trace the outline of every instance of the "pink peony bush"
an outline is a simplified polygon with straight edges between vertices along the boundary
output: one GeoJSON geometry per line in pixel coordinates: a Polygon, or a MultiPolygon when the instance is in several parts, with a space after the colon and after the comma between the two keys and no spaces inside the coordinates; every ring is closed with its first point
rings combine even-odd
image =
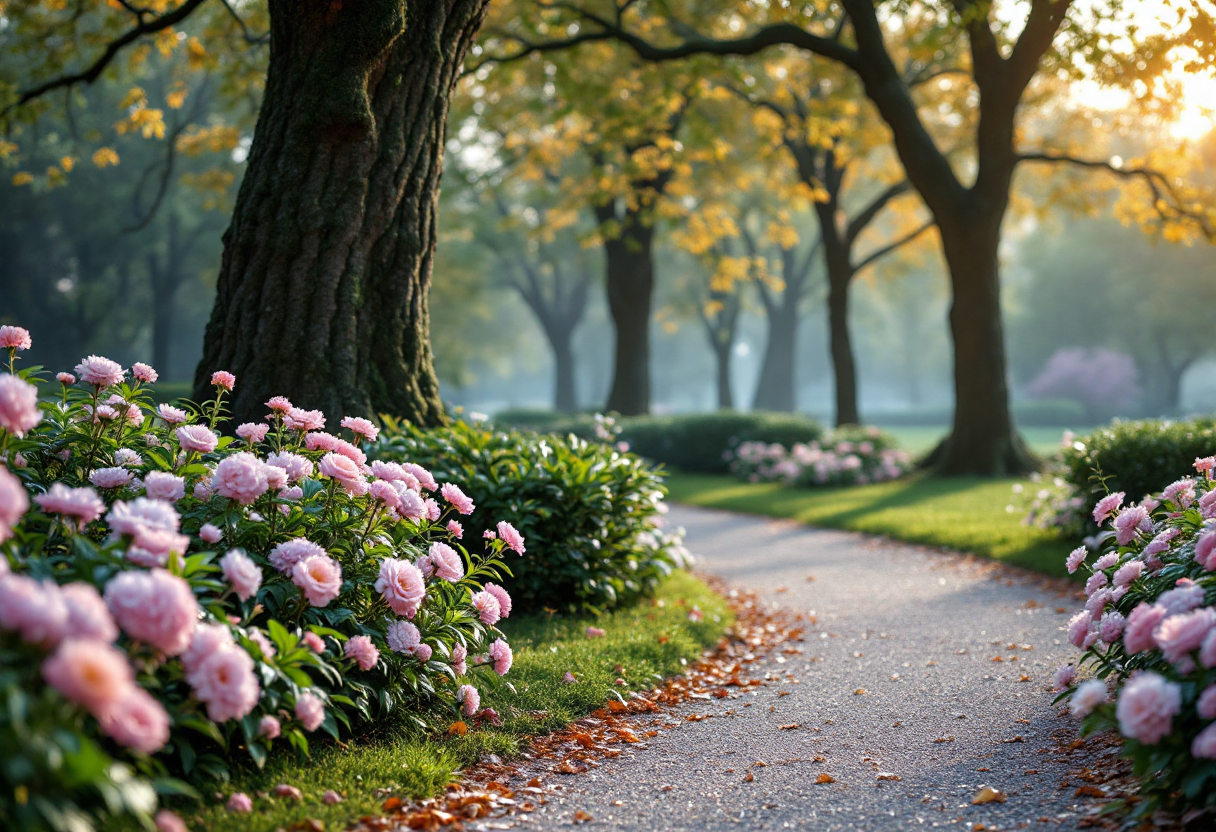
{"type": "Polygon", "coordinates": [[[862,485],[899,478],[911,470],[912,460],[910,454],[893,446],[893,441],[875,428],[840,430],[817,441],[795,444],[788,448],[781,444],[756,441],[743,442],[729,454],[731,473],[750,482],[780,482],[787,485],[816,486],[843,486],[862,485]]]}
{"type": "Polygon", "coordinates": [[[1195,460],[1197,475],[1181,477],[1158,494],[1130,504],[1122,492],[1105,495],[1092,508],[1091,517],[1099,526],[1096,558],[1083,546],[1073,551],[1065,562],[1070,573],[1088,574],[1085,607],[1068,623],[1068,639],[1084,651],[1077,668],[1092,671],[1093,678],[1082,682],[1070,666],[1056,676],[1074,715],[1084,720],[1084,731],[1115,729],[1125,738],[1125,752],[1134,759],[1136,773],[1147,777],[1143,793],[1149,798],[1137,806],[1137,812],[1150,812],[1164,801],[1178,800],[1200,809],[1216,805],[1216,591],[1216,485],[1212,478],[1212,457],[1195,460]]]}
{"type": "MultiPolygon", "coordinates": [[[[494,624],[511,611],[511,598],[501,586],[507,557],[521,557],[525,540],[513,527],[501,537],[469,539],[479,550],[464,548],[459,518],[477,512],[474,499],[453,482],[440,486],[422,465],[384,455],[369,467],[365,450],[380,432],[365,418],[342,419],[340,436],[323,433],[326,417],[274,397],[262,424],[226,425],[224,399],[239,381],[224,371],[212,376],[215,398],[196,409],[152,404],[148,388],[158,374],[145,364],[129,369],[94,355],[46,385],[37,372],[12,369],[29,333],[8,328],[10,372],[0,378],[0,702],[0,818],[26,817],[17,828],[40,826],[38,805],[101,815],[129,812],[150,823],[156,802],[146,778],[224,774],[229,755],[247,752],[256,764],[289,747],[307,753],[309,734],[320,731],[336,738],[363,723],[420,715],[435,707],[456,716],[478,700],[475,675],[504,675],[511,665],[511,649],[494,624]]],[[[479,525],[492,528],[501,518],[487,517],[479,525]]]]}

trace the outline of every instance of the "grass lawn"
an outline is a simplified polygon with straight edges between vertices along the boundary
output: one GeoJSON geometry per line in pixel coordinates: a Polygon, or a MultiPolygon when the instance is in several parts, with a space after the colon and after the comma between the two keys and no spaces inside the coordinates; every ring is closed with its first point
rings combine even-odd
{"type": "Polygon", "coordinates": [[[490,751],[508,757],[530,736],[563,726],[603,705],[609,696],[654,687],[660,679],[680,673],[683,665],[719,640],[733,619],[722,598],[693,576],[679,571],[664,582],[655,597],[598,618],[538,617],[506,620],[502,627],[514,649],[514,666],[505,678],[477,674],[483,706],[493,707],[502,717],[504,727],[470,731],[464,736],[447,737],[447,729],[456,716],[434,720],[431,733],[386,726],[380,733],[343,746],[317,743],[309,760],[302,761],[289,752],[274,757],[261,772],[251,767],[237,772],[232,783],[221,787],[203,785],[205,806],[185,802],[175,807],[191,827],[217,832],[258,832],[286,827],[306,818],[323,821],[326,829],[342,829],[350,819],[376,812],[388,795],[376,789],[388,789],[404,799],[439,795],[459,770],[490,751]],[[224,810],[224,800],[238,790],[254,798],[254,813],[237,816],[224,810]],[[302,789],[302,802],[257,797],[283,782],[302,789]],[[326,807],[320,799],[327,788],[345,795],[345,802],[326,807]],[[584,631],[591,624],[606,631],[605,636],[589,640],[584,631]],[[692,622],[687,615],[695,604],[703,612],[703,621],[692,622]],[[561,681],[569,670],[580,680],[574,685],[561,681]],[[615,685],[617,677],[625,678],[629,686],[615,685]]]}
{"type": "Polygon", "coordinates": [[[666,477],[671,499],[676,502],[798,520],[806,524],[882,535],[911,542],[945,547],[979,555],[1053,575],[1065,575],[1064,557],[1075,544],[1051,531],[1022,525],[1023,511],[1008,512],[1014,479],[912,477],[897,481],[860,487],[811,489],[746,483],[725,475],[695,475],[671,473],[666,477]]]}

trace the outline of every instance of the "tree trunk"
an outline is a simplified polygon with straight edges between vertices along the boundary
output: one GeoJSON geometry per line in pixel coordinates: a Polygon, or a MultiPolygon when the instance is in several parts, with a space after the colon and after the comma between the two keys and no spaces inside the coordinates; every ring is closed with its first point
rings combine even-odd
{"type": "Polygon", "coordinates": [[[828,324],[830,348],[834,377],[835,407],[835,426],[859,425],[859,417],[856,366],[849,327],[849,294],[853,271],[851,265],[847,263],[833,265],[829,262],[828,324]]]}
{"type": "Polygon", "coordinates": [[[792,303],[783,295],[780,301],[766,307],[767,327],[767,341],[752,406],[756,410],[791,412],[796,411],[796,355],[798,320],[796,301],[792,303]]]}
{"type": "Polygon", "coordinates": [[[1014,429],[1010,409],[1000,297],[998,250],[1005,203],[988,200],[989,211],[979,209],[980,200],[971,200],[946,223],[937,215],[944,253],[949,268],[953,298],[948,318],[954,347],[954,381],[956,400],[952,431],[926,461],[943,475],[1007,476],[1024,474],[1037,468],[1037,461],[1014,429]]]}
{"type": "Polygon", "coordinates": [[[716,368],[717,404],[718,410],[730,410],[734,408],[733,401],[731,367],[732,344],[714,343],[714,349],[716,368]]]}
{"type": "Polygon", "coordinates": [[[640,222],[639,218],[632,216],[626,220],[619,236],[605,240],[607,298],[615,330],[614,375],[606,409],[628,416],[648,413],[650,408],[649,337],[654,282],[653,263],[653,228],[640,222]]]}
{"type": "Polygon", "coordinates": [[[239,378],[231,403],[235,421],[261,421],[267,397],[281,393],[303,408],[322,409],[333,423],[342,415],[392,414],[419,424],[439,424],[445,419],[429,345],[427,300],[436,236],[436,209],[449,98],[463,58],[485,14],[488,0],[450,0],[444,3],[408,3],[404,0],[369,0],[345,4],[320,0],[269,0],[272,38],[266,88],[246,171],[225,243],[215,302],[195,380],[195,400],[211,397],[210,374],[227,369],[239,378]]]}
{"type": "Polygon", "coordinates": [[[559,412],[572,413],[577,410],[577,395],[575,377],[575,361],[571,341],[571,333],[568,329],[559,332],[547,333],[553,353],[555,378],[554,395],[554,409],[559,412]]]}

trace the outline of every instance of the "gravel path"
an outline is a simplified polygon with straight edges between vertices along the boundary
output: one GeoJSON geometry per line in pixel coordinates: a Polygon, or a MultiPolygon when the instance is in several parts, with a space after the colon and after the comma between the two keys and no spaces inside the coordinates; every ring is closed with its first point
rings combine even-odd
{"type": "Polygon", "coordinates": [[[797,653],[770,655],[758,669],[773,678],[769,685],[729,698],[684,706],[648,744],[579,777],[557,777],[565,790],[523,824],[534,829],[568,827],[579,810],[592,816],[595,829],[905,829],[951,826],[957,829],[1076,828],[1086,807],[1063,782],[1071,765],[1052,750],[1071,724],[1051,702],[1050,684],[1056,667],[1076,656],[1062,629],[1075,603],[1036,581],[1010,580],[1006,573],[968,559],[858,535],[715,511],[676,507],[669,518],[688,529],[688,543],[704,571],[723,577],[731,586],[758,590],[766,601],[796,612],[813,612],[817,619],[797,653]],[[986,785],[1008,793],[1007,802],[972,806],[971,799],[986,785]],[[818,775],[828,773],[836,782],[816,786],[818,775]],[[715,715],[702,721],[684,721],[689,714],[715,715]]]}

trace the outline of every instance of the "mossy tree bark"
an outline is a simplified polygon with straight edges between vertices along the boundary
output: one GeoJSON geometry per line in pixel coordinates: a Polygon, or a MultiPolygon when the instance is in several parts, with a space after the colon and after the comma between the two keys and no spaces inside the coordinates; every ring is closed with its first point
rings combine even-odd
{"type": "Polygon", "coordinates": [[[244,179],[227,233],[215,304],[195,380],[195,399],[210,397],[209,374],[222,368],[238,375],[232,406],[235,421],[259,421],[269,396],[284,394],[300,407],[325,410],[326,416],[391,414],[423,425],[445,420],[429,345],[427,300],[436,238],[436,209],[449,98],[462,61],[484,17],[489,0],[451,0],[442,4],[413,0],[269,0],[272,38],[267,84],[244,179]]]}

